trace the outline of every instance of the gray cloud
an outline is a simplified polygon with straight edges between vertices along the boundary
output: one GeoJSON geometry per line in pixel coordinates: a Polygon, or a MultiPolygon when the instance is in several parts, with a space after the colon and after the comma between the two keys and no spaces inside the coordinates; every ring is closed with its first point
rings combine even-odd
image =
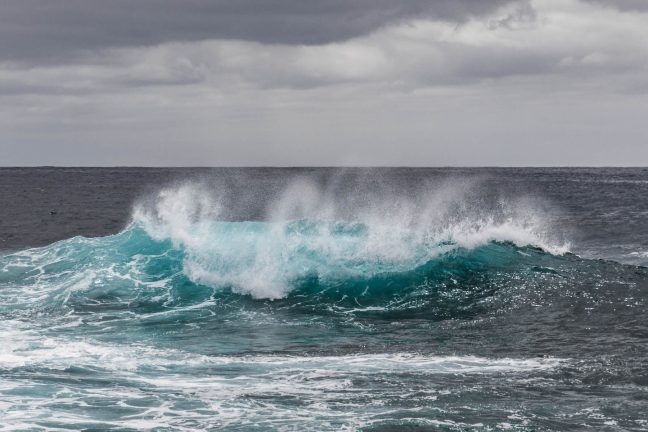
{"type": "Polygon", "coordinates": [[[602,6],[607,7],[615,8],[620,10],[639,11],[648,11],[648,1],[644,0],[585,0],[589,2],[597,4],[602,6]]]}
{"type": "Polygon", "coordinates": [[[513,0],[412,0],[403,1],[383,0],[122,0],[99,1],[77,0],[3,0],[0,4],[0,60],[62,62],[87,51],[118,47],[147,46],[177,41],[182,42],[212,39],[236,39],[263,43],[300,44],[321,44],[344,40],[365,34],[383,26],[415,17],[462,21],[471,16],[482,14],[513,0]]]}
{"type": "Polygon", "coordinates": [[[333,0],[241,0],[236,2],[185,0],[0,0],[0,164],[275,165],[398,164],[419,165],[642,164],[648,163],[648,132],[644,125],[648,79],[648,15],[639,2],[616,0],[461,0],[333,0]]]}
{"type": "MultiPolygon", "coordinates": [[[[469,85],[483,81],[523,77],[553,76],[582,81],[601,79],[618,86],[619,91],[643,86],[648,65],[645,41],[648,36],[645,15],[602,8],[589,1],[563,0],[554,3],[512,1],[490,14],[468,18],[467,14],[486,9],[470,9],[475,3],[471,1],[453,3],[437,2],[435,12],[445,19],[415,15],[415,19],[401,22],[397,19],[369,33],[333,42],[316,44],[273,43],[222,38],[183,42],[173,41],[150,45],[127,45],[135,41],[125,38],[121,47],[112,47],[104,40],[104,48],[75,60],[39,63],[28,66],[19,62],[0,64],[0,95],[41,94],[83,96],[90,94],[126,92],[130,89],[150,87],[159,94],[161,87],[200,87],[207,91],[252,87],[259,90],[281,88],[298,90],[344,85],[376,85],[394,90],[410,91],[417,88],[469,85]],[[461,24],[446,20],[450,16],[463,18],[461,24]]],[[[415,2],[396,3],[382,9],[402,18],[423,6],[415,2]]],[[[245,16],[245,10],[256,17],[273,16],[268,8],[265,15],[257,9],[253,15],[250,0],[230,7],[230,15],[245,16]]],[[[355,15],[361,1],[344,10],[338,3],[329,9],[319,6],[322,15],[334,16],[343,10],[349,16],[355,15]]],[[[289,14],[286,10],[276,16],[303,19],[310,16],[302,5],[289,14]]],[[[154,16],[171,18],[153,8],[154,16]]],[[[275,6],[287,8],[290,2],[277,2],[275,6]]],[[[68,47],[68,52],[78,52],[80,46],[68,47]]],[[[217,3],[218,10],[224,12],[224,3],[217,3]]],[[[369,8],[365,16],[372,16],[373,9],[369,8]]],[[[189,5],[199,4],[194,0],[187,0],[189,5]]],[[[159,3],[175,7],[175,2],[159,3]]],[[[148,0],[141,0],[135,4],[144,5],[148,0]]],[[[171,37],[174,31],[168,30],[166,36],[171,37]]]]}

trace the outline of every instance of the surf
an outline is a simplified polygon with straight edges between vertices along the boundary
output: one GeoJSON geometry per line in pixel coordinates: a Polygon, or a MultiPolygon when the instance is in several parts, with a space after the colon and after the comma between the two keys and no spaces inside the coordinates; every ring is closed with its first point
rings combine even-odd
{"type": "Polygon", "coordinates": [[[184,254],[184,271],[192,281],[213,286],[229,286],[235,291],[257,298],[283,299],[293,288],[296,281],[309,277],[333,283],[346,279],[368,279],[380,274],[408,272],[455,249],[473,249],[494,242],[509,242],[519,247],[534,246],[558,255],[568,251],[569,244],[554,242],[541,215],[519,202],[498,201],[489,208],[483,208],[479,202],[470,204],[468,192],[446,187],[429,192],[415,200],[386,195],[380,198],[364,199],[353,195],[341,198],[302,179],[290,185],[269,205],[261,221],[227,221],[220,218],[224,205],[215,198],[216,194],[191,183],[161,190],[154,199],[136,204],[131,228],[142,228],[150,238],[157,241],[169,241],[184,254]]]}
{"type": "Polygon", "coordinates": [[[361,200],[356,196],[338,198],[301,180],[287,187],[268,207],[259,220],[236,220],[226,216],[227,203],[218,198],[218,192],[192,182],[167,187],[135,203],[130,224],[116,235],[92,238],[76,237],[49,245],[8,254],[2,257],[0,308],[14,317],[37,310],[49,314],[131,314],[155,320],[195,319],[205,312],[229,316],[268,307],[288,310],[305,316],[348,316],[388,320],[413,319],[437,320],[466,318],[486,312],[493,305],[506,303],[506,293],[522,278],[528,286],[546,275],[559,279],[557,268],[579,264],[568,252],[567,243],[553,242],[543,215],[520,200],[500,200],[488,208],[469,203],[470,191],[438,189],[416,200],[385,196],[380,199],[361,200]]]}

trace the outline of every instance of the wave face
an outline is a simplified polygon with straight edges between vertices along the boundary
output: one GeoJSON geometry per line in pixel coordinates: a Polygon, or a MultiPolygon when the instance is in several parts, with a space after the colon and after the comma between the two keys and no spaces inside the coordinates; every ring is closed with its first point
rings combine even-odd
{"type": "Polygon", "coordinates": [[[0,316],[5,324],[0,333],[0,412],[7,428],[136,429],[146,428],[259,430],[390,430],[397,428],[455,430],[561,430],[577,423],[601,428],[611,422],[629,429],[645,427],[641,398],[627,399],[615,409],[601,405],[601,397],[587,388],[612,385],[645,389],[648,384],[648,334],[644,322],[648,292],[648,271],[644,268],[572,255],[562,233],[536,202],[525,199],[487,199],[469,183],[446,186],[405,198],[381,190],[379,199],[363,191],[339,197],[302,178],[277,195],[259,217],[241,221],[229,214],[227,200],[202,184],[186,183],[164,189],[136,203],[131,223],[118,234],[97,238],[76,237],[47,246],[4,254],[0,259],[0,316]]]}
{"type": "Polygon", "coordinates": [[[457,298],[448,299],[448,308],[456,301],[475,298],[492,288],[483,283],[505,273],[514,280],[519,273],[553,271],[549,266],[560,264],[561,259],[534,247],[518,247],[508,242],[490,242],[468,249],[449,242],[439,243],[411,240],[412,233],[404,232],[385,240],[376,238],[365,225],[301,220],[283,224],[259,222],[216,222],[200,228],[202,234],[192,233],[192,245],[175,244],[170,239],[154,240],[142,227],[135,224],[117,235],[93,239],[78,237],[41,248],[5,256],[3,276],[3,308],[11,310],[60,307],[75,309],[79,307],[118,301],[130,311],[184,307],[219,300],[238,298],[240,294],[255,299],[284,300],[338,308],[344,305],[353,310],[366,306],[389,309],[402,308],[409,304],[419,309],[432,300],[439,301],[432,292],[441,289],[448,292],[458,289],[457,298]],[[384,250],[378,251],[371,248],[372,242],[380,242],[384,250]],[[410,251],[405,248],[409,240],[414,245],[410,251]]]}
{"type": "MultiPolygon", "coordinates": [[[[209,192],[192,183],[160,191],[155,197],[136,205],[130,225],[119,234],[96,238],[77,237],[44,247],[5,256],[5,279],[18,291],[13,306],[32,307],[34,303],[50,306],[101,296],[155,299],[163,304],[175,304],[176,299],[204,298],[199,293],[220,296],[230,293],[250,296],[254,299],[278,300],[299,294],[339,300],[338,295],[348,298],[362,297],[367,300],[405,295],[422,287],[446,284],[463,276],[520,270],[547,260],[551,261],[567,251],[568,245],[550,244],[540,217],[526,209],[500,204],[490,213],[476,212],[471,208],[459,208],[457,202],[425,199],[427,206],[431,201],[437,206],[424,209],[406,202],[355,207],[351,217],[336,219],[339,211],[324,199],[326,209],[322,209],[321,197],[317,197],[318,206],[314,207],[300,198],[295,201],[278,200],[282,208],[273,207],[265,221],[228,221],[219,219],[220,205],[209,192]],[[19,292],[24,287],[35,288],[39,295],[24,297],[19,292]],[[308,218],[313,214],[325,217],[308,218]]],[[[312,184],[288,187],[289,197],[313,196],[312,184]]]]}
{"type": "Polygon", "coordinates": [[[192,281],[219,288],[228,287],[236,292],[249,294],[256,298],[280,299],[305,280],[315,280],[324,286],[366,280],[387,274],[400,275],[411,272],[453,250],[472,249],[494,242],[510,242],[520,246],[536,246],[554,253],[566,252],[568,245],[550,245],[541,218],[518,204],[506,205],[502,202],[485,214],[445,196],[426,197],[420,204],[396,199],[372,201],[370,206],[366,204],[340,209],[334,198],[323,197],[314,185],[304,182],[294,183],[269,211],[266,220],[258,222],[226,222],[218,220],[220,207],[206,192],[190,184],[161,191],[153,202],[138,205],[135,210],[133,227],[140,227],[154,240],[171,242],[173,246],[183,252],[183,271],[192,281]]]}

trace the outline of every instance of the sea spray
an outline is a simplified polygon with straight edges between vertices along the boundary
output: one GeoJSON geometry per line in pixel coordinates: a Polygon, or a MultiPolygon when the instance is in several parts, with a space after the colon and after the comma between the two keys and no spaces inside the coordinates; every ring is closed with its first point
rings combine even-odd
{"type": "Polygon", "coordinates": [[[299,179],[287,186],[276,201],[268,204],[265,221],[224,221],[219,218],[221,208],[226,207],[217,197],[217,191],[213,192],[202,185],[189,183],[162,189],[154,199],[135,205],[133,226],[142,227],[152,239],[158,241],[169,240],[185,253],[184,271],[193,281],[216,287],[226,287],[260,298],[278,298],[286,296],[296,281],[309,276],[326,281],[350,278],[370,278],[381,273],[397,273],[414,269],[455,248],[472,249],[496,241],[513,243],[518,246],[535,246],[558,255],[568,250],[568,244],[553,243],[542,214],[521,199],[506,200],[500,199],[489,207],[482,201],[466,201],[477,196],[468,185],[446,184],[441,188],[427,189],[414,200],[395,196],[370,197],[347,194],[339,204],[335,196],[305,179],[299,179]]]}

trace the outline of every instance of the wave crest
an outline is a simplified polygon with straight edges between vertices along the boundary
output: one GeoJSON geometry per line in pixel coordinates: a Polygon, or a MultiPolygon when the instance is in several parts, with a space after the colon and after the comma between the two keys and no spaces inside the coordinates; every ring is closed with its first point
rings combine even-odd
{"type": "Polygon", "coordinates": [[[497,199],[486,202],[470,183],[454,183],[428,191],[415,198],[387,194],[375,195],[349,194],[341,198],[336,194],[323,190],[305,178],[293,183],[268,205],[263,220],[253,221],[223,220],[222,211],[227,208],[217,194],[203,185],[189,183],[163,189],[154,198],[136,204],[132,222],[157,241],[169,241],[184,253],[183,268],[186,275],[194,282],[215,287],[229,287],[234,291],[258,298],[278,299],[284,297],[294,288],[296,281],[308,277],[329,283],[349,279],[367,279],[383,273],[399,273],[414,269],[444,254],[459,248],[472,249],[494,242],[510,242],[518,246],[534,246],[555,254],[566,253],[569,245],[553,240],[542,212],[528,201],[497,199]]]}

